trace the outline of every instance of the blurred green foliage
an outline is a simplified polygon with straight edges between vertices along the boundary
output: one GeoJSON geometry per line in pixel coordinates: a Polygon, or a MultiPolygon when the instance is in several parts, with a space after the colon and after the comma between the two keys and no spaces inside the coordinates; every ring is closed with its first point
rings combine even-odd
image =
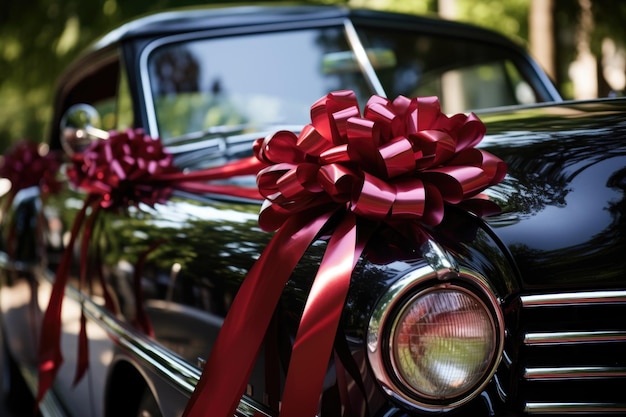
{"type": "MultiPolygon", "coordinates": [[[[0,153],[21,137],[37,141],[44,139],[52,111],[53,89],[56,80],[65,66],[84,48],[100,36],[122,23],[140,15],[173,7],[182,7],[201,3],[196,0],[136,0],[123,2],[119,0],[0,0],[0,153]]],[[[523,43],[528,39],[528,13],[530,0],[457,0],[455,5],[459,19],[497,30],[523,43]]],[[[619,0],[596,0],[593,4],[596,24],[592,46],[595,52],[600,50],[602,37],[609,33],[615,38],[626,39],[622,16],[626,16],[626,2],[619,0]]],[[[437,13],[438,0],[407,1],[403,0],[310,0],[303,3],[341,3],[356,7],[367,7],[414,13],[437,13]]],[[[555,0],[555,20],[568,31],[576,27],[579,0],[555,0]]],[[[558,62],[568,62],[576,50],[567,36],[555,36],[562,46],[557,49],[558,62]]],[[[566,82],[566,73],[562,71],[563,80],[557,79],[558,83],[566,82]]],[[[219,3],[237,3],[232,1],[223,0],[219,3]]]]}

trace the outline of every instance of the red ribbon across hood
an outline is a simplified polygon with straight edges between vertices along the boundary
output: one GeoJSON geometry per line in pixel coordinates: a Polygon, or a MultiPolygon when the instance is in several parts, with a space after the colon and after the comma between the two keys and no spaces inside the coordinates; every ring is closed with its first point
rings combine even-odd
{"type": "Polygon", "coordinates": [[[234,412],[247,383],[272,315],[285,285],[297,263],[331,218],[339,220],[331,235],[305,306],[294,343],[283,394],[280,415],[286,417],[316,416],[323,382],[331,355],[333,342],[349,286],[352,271],[367,242],[372,224],[386,223],[396,227],[406,222],[434,226],[442,221],[446,204],[467,204],[482,213],[490,210],[493,204],[479,195],[484,189],[501,181],[507,172],[505,163],[487,152],[475,148],[485,135],[485,126],[474,114],[447,116],[441,112],[437,97],[409,98],[401,96],[392,101],[375,95],[368,101],[362,115],[353,91],[335,91],[318,100],[311,108],[311,122],[298,135],[283,130],[256,142],[255,149],[258,158],[269,166],[260,171],[257,178],[258,189],[265,199],[259,218],[259,225],[266,231],[278,230],[248,274],[236,296],[191,399],[184,413],[185,417],[231,417],[234,412]]]}

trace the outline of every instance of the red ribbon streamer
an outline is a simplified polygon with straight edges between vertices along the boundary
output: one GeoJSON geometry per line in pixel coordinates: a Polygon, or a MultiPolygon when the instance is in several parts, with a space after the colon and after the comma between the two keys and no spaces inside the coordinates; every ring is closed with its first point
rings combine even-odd
{"type": "Polygon", "coordinates": [[[311,219],[312,213],[294,215],[287,219],[268,244],[262,255],[252,267],[237,294],[206,364],[200,380],[191,398],[184,415],[193,416],[211,415],[220,416],[232,416],[246,385],[276,304],[289,277],[301,257],[329,218],[331,213],[325,213],[311,219]],[[245,334],[245,344],[240,340],[245,334]]]}
{"type": "MultiPolygon", "coordinates": [[[[396,226],[405,222],[433,226],[442,222],[445,204],[463,204],[481,213],[488,204],[478,195],[485,188],[502,180],[506,172],[506,164],[494,156],[474,148],[485,134],[485,127],[474,114],[447,116],[442,114],[436,97],[409,99],[401,96],[392,101],[374,95],[368,102],[362,116],[353,91],[337,91],[322,98],[311,107],[311,123],[298,134],[282,131],[256,142],[254,148],[258,160],[246,159],[225,166],[187,174],[178,171],[159,143],[137,131],[114,134],[106,141],[96,142],[82,154],[75,157],[67,173],[74,184],[88,192],[88,197],[72,228],[72,235],[58,271],[50,303],[45,315],[41,349],[39,400],[50,386],[62,360],[60,349],[60,310],[74,243],[89,206],[94,219],[99,209],[119,209],[142,203],[152,205],[166,201],[174,188],[197,193],[220,193],[250,198],[265,198],[258,222],[264,230],[277,231],[239,289],[184,416],[232,416],[245,388],[273,313],[287,280],[306,250],[333,217],[339,221],[334,229],[305,307],[294,345],[283,396],[281,416],[316,415],[326,369],[331,356],[333,342],[349,286],[351,273],[366,244],[375,224],[386,223],[396,226]],[[205,182],[255,172],[265,166],[257,175],[258,191],[205,182]],[[369,223],[367,227],[357,227],[362,221],[369,223]]],[[[83,239],[82,261],[86,262],[88,237],[83,239]]],[[[76,378],[85,370],[80,367],[76,378]]]]}
{"type": "MultiPolygon", "coordinates": [[[[36,400],[38,404],[52,384],[63,361],[60,345],[62,304],[70,270],[73,250],[77,238],[82,228],[80,278],[82,285],[86,279],[88,248],[92,229],[101,210],[118,210],[143,203],[152,206],[158,203],[164,203],[175,189],[197,193],[213,193],[255,199],[261,198],[256,188],[245,188],[206,182],[241,175],[255,174],[265,165],[255,158],[243,159],[223,166],[187,173],[182,172],[172,164],[173,157],[165,151],[160,141],[143,134],[143,130],[128,130],[124,132],[111,132],[107,140],[93,142],[84,152],[73,155],[67,174],[73,185],[86,191],[88,195],[72,226],[70,240],[59,265],[48,306],[44,315],[39,350],[39,386],[36,400]]],[[[75,384],[81,379],[88,367],[88,348],[85,319],[81,316],[81,328],[79,333],[78,360],[75,378],[75,384]]],[[[139,326],[149,331],[150,327],[142,311],[138,310],[139,326]]],[[[145,259],[141,257],[136,268],[140,270],[145,259]]],[[[152,251],[152,246],[145,255],[152,251]]]]}
{"type": "Polygon", "coordinates": [[[38,390],[36,402],[38,404],[52,384],[60,367],[63,362],[63,358],[60,347],[61,327],[61,317],[62,303],[64,291],[68,278],[71,259],[71,253],[81,225],[85,218],[88,208],[98,200],[90,196],[85,202],[82,208],[77,215],[72,228],[68,244],[68,248],[61,259],[57,272],[55,281],[53,285],[49,303],[43,318],[42,322],[39,352],[39,367],[38,390]]]}
{"type": "Polygon", "coordinates": [[[365,233],[357,239],[357,219],[365,219],[369,224],[386,223],[394,225],[417,222],[427,226],[439,225],[444,215],[444,205],[472,202],[469,206],[482,207],[480,191],[503,180],[507,166],[495,156],[473,148],[485,135],[485,127],[476,116],[459,114],[449,117],[441,113],[438,100],[433,97],[410,99],[401,96],[392,102],[374,95],[368,102],[361,117],[355,94],[350,91],[338,91],[321,98],[311,108],[311,122],[298,135],[283,130],[255,143],[257,158],[270,165],[258,173],[257,182],[260,192],[266,200],[259,215],[259,225],[265,230],[278,230],[245,279],[232,305],[194,393],[183,415],[187,417],[228,417],[233,415],[248,380],[265,332],[284,285],[304,252],[333,216],[340,216],[339,224],[332,233],[304,310],[294,344],[283,394],[281,417],[316,416],[323,382],[353,269],[368,239],[365,233]]]}

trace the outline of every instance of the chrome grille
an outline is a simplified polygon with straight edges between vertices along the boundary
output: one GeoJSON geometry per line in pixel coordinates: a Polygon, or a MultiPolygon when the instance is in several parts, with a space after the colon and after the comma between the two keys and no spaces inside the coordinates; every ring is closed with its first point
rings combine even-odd
{"type": "Polygon", "coordinates": [[[523,344],[519,353],[520,372],[522,377],[518,388],[525,412],[532,415],[568,415],[572,414],[605,415],[626,415],[626,291],[584,292],[522,296],[521,328],[523,336],[523,344]]]}

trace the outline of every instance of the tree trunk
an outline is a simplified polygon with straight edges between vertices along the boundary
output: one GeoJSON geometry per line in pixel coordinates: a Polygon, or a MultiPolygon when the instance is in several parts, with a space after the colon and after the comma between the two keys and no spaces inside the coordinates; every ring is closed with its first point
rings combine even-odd
{"type": "Polygon", "coordinates": [[[529,35],[530,51],[533,56],[550,77],[554,80],[556,75],[555,64],[555,42],[554,19],[554,0],[531,0],[529,14],[529,35]]]}

